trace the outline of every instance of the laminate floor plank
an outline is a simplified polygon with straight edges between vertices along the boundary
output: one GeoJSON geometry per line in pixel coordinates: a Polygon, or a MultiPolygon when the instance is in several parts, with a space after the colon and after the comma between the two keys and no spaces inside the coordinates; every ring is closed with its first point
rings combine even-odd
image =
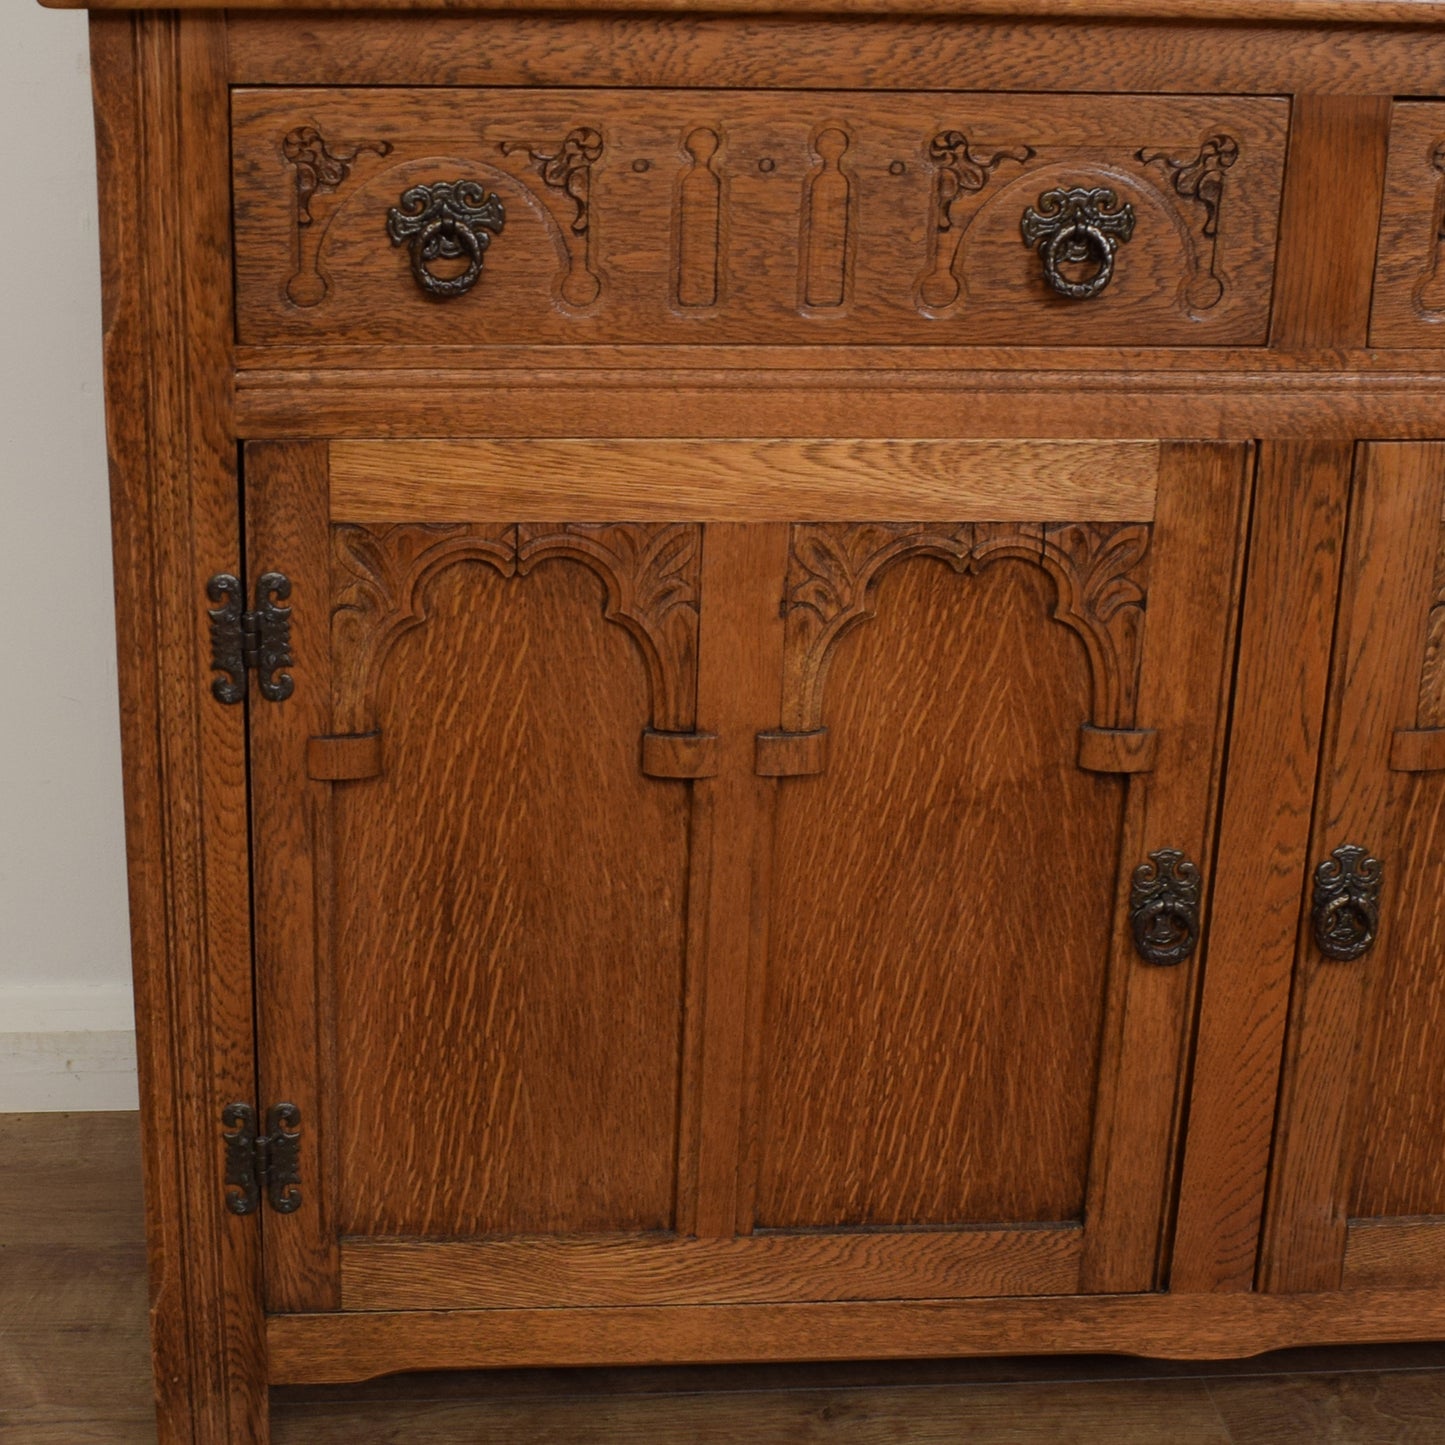
{"type": "MultiPolygon", "coordinates": [[[[1302,1349],[1225,1362],[1156,1361],[1103,1356],[769,1366],[430,1373],[335,1387],[292,1388],[273,1392],[274,1445],[734,1445],[1228,1445],[1445,1445],[1445,1344],[1302,1349]]],[[[134,1114],[62,1115],[0,1115],[0,1348],[0,1445],[156,1445],[151,1409],[137,1122],[134,1114]]]]}
{"type": "Polygon", "coordinates": [[[273,1445],[355,1445],[358,1440],[396,1445],[622,1445],[637,1441],[721,1445],[744,1441],[786,1445],[959,1445],[1129,1445],[1231,1445],[1231,1438],[1201,1380],[1067,1384],[1032,1387],[993,1385],[745,1392],[721,1396],[621,1396],[436,1403],[357,1404],[336,1411],[312,1405],[273,1410],[273,1445]]]}
{"type": "Polygon", "coordinates": [[[1229,1431],[1232,1445],[1277,1445],[1283,1441],[1307,1442],[1311,1445],[1438,1445],[1445,1440],[1445,1372],[1438,1371],[1396,1371],[1354,1375],[1328,1374],[1266,1379],[1210,1380],[1206,1385],[1229,1431]]]}

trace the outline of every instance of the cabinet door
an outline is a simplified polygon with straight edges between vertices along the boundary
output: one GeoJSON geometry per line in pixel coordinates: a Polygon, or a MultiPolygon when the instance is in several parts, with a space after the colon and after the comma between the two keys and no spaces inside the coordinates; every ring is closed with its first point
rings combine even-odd
{"type": "Polygon", "coordinates": [[[245,454],[249,567],[291,578],[294,690],[282,704],[255,701],[251,718],[262,1098],[300,1110],[301,1207],[265,1216],[268,1304],[275,1312],[877,1300],[1151,1289],[1157,1276],[1200,949],[1169,951],[1182,915],[1203,903],[1231,633],[1247,447],[1155,444],[646,440],[254,444],[245,454]]]}
{"type": "Polygon", "coordinates": [[[1445,1059],[1439,1044],[1445,1021],[1445,723],[1445,445],[1382,443],[1359,448],[1352,492],[1323,760],[1312,840],[1313,877],[1306,881],[1261,1282],[1274,1291],[1445,1285],[1445,1059]]]}
{"type": "MultiPolygon", "coordinates": [[[[326,445],[251,445],[245,452],[249,549],[253,575],[275,568],[290,578],[294,691],[283,703],[253,702],[251,719],[262,1103],[285,1101],[300,1110],[301,1209],[265,1215],[268,1303],[275,1310],[367,1305],[367,1241],[645,1234],[674,1227],[692,802],[688,773],[707,769],[687,752],[695,717],[702,528],[694,523],[519,523],[481,508],[481,519],[406,502],[399,521],[351,506],[330,487],[326,445]]],[[[505,1271],[529,1269],[525,1245],[488,1261],[494,1289],[506,1295],[505,1271]]],[[[403,1249],[404,1267],[424,1296],[432,1258],[422,1242],[403,1249]]]]}
{"type": "Polygon", "coordinates": [[[775,1239],[868,1238],[888,1285],[903,1293],[928,1256],[943,1262],[940,1293],[1061,1293],[1142,1290],[1156,1286],[1197,955],[1146,963],[1130,930],[1154,878],[1208,858],[1246,449],[1171,445],[1157,450],[1145,495],[1108,495],[1110,462],[1040,496],[973,497],[946,522],[795,521],[787,539],[780,730],[759,739],[758,769],[778,776],[754,1005],[741,1227],[775,1239]]]}

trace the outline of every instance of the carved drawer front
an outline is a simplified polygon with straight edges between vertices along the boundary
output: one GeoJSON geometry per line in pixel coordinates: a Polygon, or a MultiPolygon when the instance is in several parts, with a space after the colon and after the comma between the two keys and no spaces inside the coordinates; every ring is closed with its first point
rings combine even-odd
{"type": "Polygon", "coordinates": [[[1376,267],[1370,338],[1372,346],[1445,346],[1445,103],[1397,103],[1393,111],[1384,202],[1376,267]]]}
{"type": "Polygon", "coordinates": [[[557,342],[823,342],[1263,344],[1269,312],[1288,102],[1275,98],[698,91],[237,89],[233,99],[239,340],[253,345],[296,340],[438,344],[557,342]]]}

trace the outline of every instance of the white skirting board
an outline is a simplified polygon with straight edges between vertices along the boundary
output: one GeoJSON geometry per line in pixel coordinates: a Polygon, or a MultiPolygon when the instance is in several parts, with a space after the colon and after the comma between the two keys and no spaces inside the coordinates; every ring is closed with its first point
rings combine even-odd
{"type": "Polygon", "coordinates": [[[136,1058],[131,993],[127,985],[0,984],[0,1113],[43,1111],[88,1111],[129,1110],[137,1108],[136,1058]]]}

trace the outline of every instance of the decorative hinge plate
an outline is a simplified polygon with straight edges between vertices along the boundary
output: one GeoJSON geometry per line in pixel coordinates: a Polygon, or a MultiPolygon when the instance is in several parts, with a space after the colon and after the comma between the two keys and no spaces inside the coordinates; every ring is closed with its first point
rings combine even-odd
{"type": "Polygon", "coordinates": [[[249,1104],[238,1102],[226,1106],[222,1112],[226,1153],[226,1205],[232,1213],[245,1216],[257,1212],[263,1190],[272,1210],[285,1215],[297,1211],[302,1201],[299,1185],[299,1109],[289,1102],[276,1105],[268,1110],[266,1134],[258,1134],[255,1110],[249,1104]]]}
{"type": "Polygon", "coordinates": [[[291,582],[282,572],[266,572],[257,579],[254,610],[244,609],[244,586],[234,574],[216,574],[208,580],[207,594],[214,607],[208,611],[211,622],[212,669],[221,675],[212,680],[212,694],[222,703],[235,704],[247,697],[249,672],[254,670],[262,697],[277,703],[292,695],[294,679],[282,670],[292,665],[290,649],[290,608],[278,604],[290,596],[291,582]]]}

